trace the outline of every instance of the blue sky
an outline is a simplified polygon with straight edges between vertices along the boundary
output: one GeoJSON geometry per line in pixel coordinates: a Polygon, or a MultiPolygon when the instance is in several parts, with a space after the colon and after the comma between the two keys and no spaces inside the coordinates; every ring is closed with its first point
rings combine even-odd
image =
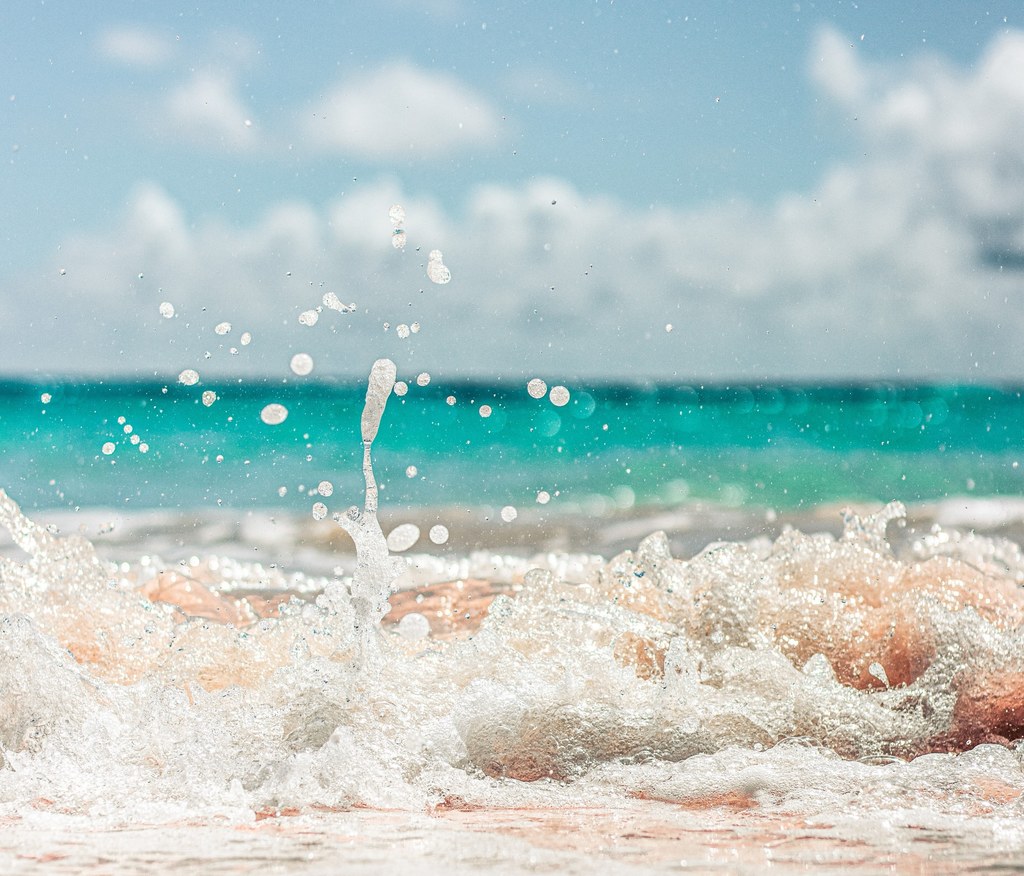
{"type": "Polygon", "coordinates": [[[680,379],[896,377],[1014,379],[1024,375],[1024,307],[1024,14],[1019,3],[484,3],[392,0],[375,4],[101,4],[12,2],[0,14],[0,69],[6,92],[0,116],[10,156],[0,180],[0,316],[9,340],[0,350],[0,373],[174,374],[190,366],[208,374],[284,374],[294,351],[314,354],[318,374],[360,374],[377,354],[393,355],[405,369],[479,376],[496,374],[680,379]],[[315,327],[297,321],[327,290],[358,306],[353,315],[325,311],[315,327]],[[409,244],[403,253],[391,247],[391,203],[406,206],[409,244]],[[437,287],[426,278],[427,252],[442,248],[453,282],[437,287]],[[414,322],[423,330],[399,339],[394,327],[414,322]],[[165,299],[177,308],[173,321],[157,313],[165,299]],[[227,320],[235,334],[216,335],[212,326],[227,320]],[[235,338],[243,329],[255,339],[243,350],[235,338]]]}

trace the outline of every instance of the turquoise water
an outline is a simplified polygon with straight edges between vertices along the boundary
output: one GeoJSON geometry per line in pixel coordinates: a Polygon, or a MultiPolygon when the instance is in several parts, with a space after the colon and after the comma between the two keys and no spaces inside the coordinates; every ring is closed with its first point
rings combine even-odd
{"type": "MultiPolygon", "coordinates": [[[[563,408],[528,395],[524,381],[477,384],[433,382],[423,388],[412,379],[406,396],[392,399],[374,451],[385,504],[404,506],[533,504],[542,489],[552,496],[548,509],[603,509],[676,504],[697,501],[787,509],[840,501],[925,501],[963,494],[978,496],[1020,495],[1024,489],[1024,408],[1020,389],[1008,387],[894,385],[644,386],[570,385],[571,399],[563,408]],[[486,403],[493,411],[486,419],[479,410],[486,403]]],[[[0,383],[0,482],[29,509],[99,506],[182,509],[216,507],[307,509],[318,482],[329,479],[335,486],[332,510],[360,499],[358,422],[366,385],[226,382],[187,387],[173,383],[0,383]],[[262,408],[275,401],[290,412],[283,424],[269,427],[259,419],[262,408]],[[219,397],[210,407],[200,397],[210,389],[219,397]]]]}

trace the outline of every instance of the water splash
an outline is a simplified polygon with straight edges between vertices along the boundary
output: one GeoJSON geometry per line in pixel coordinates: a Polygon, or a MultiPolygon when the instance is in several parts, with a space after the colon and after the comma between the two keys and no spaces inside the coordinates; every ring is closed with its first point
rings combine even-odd
{"type": "Polygon", "coordinates": [[[372,466],[371,447],[377,435],[387,402],[395,387],[397,372],[396,364],[388,359],[379,359],[372,365],[360,424],[363,447],[362,469],[365,483],[365,496],[362,510],[354,505],[343,514],[337,512],[333,517],[352,539],[356,548],[356,565],[350,585],[351,603],[354,610],[364,660],[378,653],[377,638],[380,620],[389,612],[388,598],[394,581],[406,566],[403,562],[391,556],[378,517],[378,488],[372,466]]]}

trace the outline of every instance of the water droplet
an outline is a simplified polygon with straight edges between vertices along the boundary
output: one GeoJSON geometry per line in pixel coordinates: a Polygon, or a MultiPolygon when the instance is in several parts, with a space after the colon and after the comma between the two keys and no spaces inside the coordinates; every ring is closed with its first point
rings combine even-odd
{"type": "Polygon", "coordinates": [[[133,432],[133,428],[131,424],[126,424],[123,426],[123,430],[125,434],[130,434],[133,432]]]}
{"type": "Polygon", "coordinates": [[[454,406],[457,401],[456,397],[453,395],[449,395],[446,399],[446,404],[450,406],[454,406]]]}
{"type": "Polygon", "coordinates": [[[41,393],[40,399],[43,404],[49,404],[52,399],[52,395],[49,393],[41,393]]]}
{"type": "Polygon", "coordinates": [[[397,626],[397,632],[404,639],[410,641],[416,641],[427,637],[430,633],[430,626],[428,618],[420,612],[410,612],[401,618],[397,626]]]}
{"type": "Polygon", "coordinates": [[[250,344],[252,340],[252,334],[249,332],[243,332],[240,337],[240,341],[241,345],[245,346],[250,344]]]}
{"type": "Polygon", "coordinates": [[[410,330],[408,325],[404,324],[399,324],[396,328],[396,333],[399,338],[404,339],[408,338],[410,334],[410,330]]]}
{"type": "Polygon", "coordinates": [[[449,531],[445,525],[437,524],[430,528],[428,535],[431,542],[437,545],[445,544],[448,540],[449,536],[449,531]]]}
{"type": "Polygon", "coordinates": [[[277,491],[278,495],[283,498],[287,495],[288,489],[286,486],[280,486],[277,491]]]}
{"type": "Polygon", "coordinates": [[[120,416],[117,418],[117,422],[119,425],[123,425],[127,422],[125,416],[120,416]]]}
{"type": "Polygon", "coordinates": [[[129,440],[131,444],[136,445],[140,444],[140,436],[136,434],[132,434],[129,440]]]}
{"type": "Polygon", "coordinates": [[[509,523],[515,520],[518,515],[517,509],[513,506],[509,505],[502,508],[500,513],[501,519],[505,522],[509,523]]]}
{"type": "Polygon", "coordinates": [[[547,386],[545,382],[537,377],[528,381],[527,388],[528,393],[532,398],[539,399],[543,398],[547,392],[547,386]]]}
{"type": "Polygon", "coordinates": [[[59,271],[59,275],[61,276],[65,276],[67,272],[65,268],[60,268],[59,271]]]}
{"type": "Polygon", "coordinates": [[[208,407],[212,406],[218,399],[217,393],[211,390],[203,391],[202,398],[202,403],[208,407]]]}
{"type": "Polygon", "coordinates": [[[175,309],[172,303],[165,301],[159,305],[159,312],[160,316],[166,319],[172,319],[175,315],[175,309]]]}
{"type": "Polygon", "coordinates": [[[414,465],[408,465],[405,472],[408,478],[415,478],[418,473],[418,468],[414,465]]]}
{"type": "Polygon", "coordinates": [[[451,279],[451,275],[450,271],[443,263],[443,253],[439,250],[432,250],[429,254],[428,258],[427,273],[429,279],[436,284],[442,285],[448,283],[451,279]]]}
{"type": "Polygon", "coordinates": [[[405,231],[400,229],[395,229],[392,236],[392,246],[397,250],[404,250],[407,244],[407,236],[405,231]]]}
{"type": "Polygon", "coordinates": [[[334,486],[331,481],[323,480],[318,484],[317,491],[321,496],[328,497],[332,495],[334,491],[334,486]]]}
{"type": "Polygon", "coordinates": [[[323,502],[316,502],[312,507],[312,515],[315,520],[321,520],[325,519],[328,513],[328,508],[323,502]]]}
{"type": "Polygon", "coordinates": [[[423,372],[418,375],[416,379],[417,384],[422,387],[427,386],[430,382],[430,376],[428,372],[423,372]]]}
{"type": "Polygon", "coordinates": [[[311,326],[315,325],[318,321],[319,315],[316,310],[311,309],[302,312],[297,319],[302,325],[311,326]]]}
{"type": "Polygon", "coordinates": [[[408,384],[403,381],[397,381],[394,386],[394,394],[401,397],[406,395],[408,391],[408,384]]]}
{"type": "Polygon", "coordinates": [[[291,358],[290,365],[291,370],[298,376],[305,376],[311,373],[314,366],[314,362],[311,356],[306,353],[297,353],[291,358]]]}
{"type": "Polygon", "coordinates": [[[139,446],[140,453],[146,453],[150,450],[148,443],[142,442],[139,446]]]}
{"type": "Polygon", "coordinates": [[[200,380],[198,372],[193,369],[185,369],[178,375],[178,380],[182,385],[189,386],[195,385],[200,380]]]}
{"type": "Polygon", "coordinates": [[[103,454],[110,455],[114,453],[115,449],[115,443],[107,441],[103,444],[101,448],[103,454]]]}
{"type": "Polygon", "coordinates": [[[225,321],[217,324],[214,329],[215,333],[222,336],[228,334],[231,330],[232,327],[230,322],[225,321]]]}
{"type": "Polygon", "coordinates": [[[394,552],[402,552],[411,548],[420,537],[420,530],[415,524],[407,523],[398,526],[389,533],[386,540],[388,549],[394,552]]]}
{"type": "Polygon", "coordinates": [[[483,418],[489,418],[492,413],[492,409],[490,405],[484,404],[479,407],[479,415],[483,418]]]}
{"type": "Polygon", "coordinates": [[[342,302],[334,292],[328,292],[323,295],[322,300],[323,305],[338,312],[345,313],[351,313],[354,309],[354,305],[347,305],[342,302]]]}
{"type": "Polygon", "coordinates": [[[288,411],[286,407],[277,403],[272,403],[265,406],[261,412],[261,420],[268,425],[277,425],[285,421],[288,415],[288,411]]]}
{"type": "Polygon", "coordinates": [[[404,224],[406,217],[406,212],[404,207],[399,204],[394,204],[389,210],[389,219],[393,225],[398,226],[404,224]]]}
{"type": "Polygon", "coordinates": [[[673,330],[673,324],[669,323],[665,325],[665,329],[666,333],[671,333],[673,330]]]}
{"type": "Polygon", "coordinates": [[[549,503],[551,498],[550,493],[544,490],[542,490],[537,493],[536,502],[543,505],[549,503]]]}
{"type": "Polygon", "coordinates": [[[413,322],[410,327],[411,333],[415,334],[419,333],[421,329],[420,323],[416,322],[413,322]]]}
{"type": "Polygon", "coordinates": [[[566,387],[559,385],[551,389],[549,396],[551,403],[557,407],[565,406],[570,401],[570,392],[566,387]]]}

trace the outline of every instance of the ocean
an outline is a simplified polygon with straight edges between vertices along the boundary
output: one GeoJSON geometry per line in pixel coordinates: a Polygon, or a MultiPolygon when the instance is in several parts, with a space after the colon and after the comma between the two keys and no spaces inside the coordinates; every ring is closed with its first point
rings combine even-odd
{"type": "Polygon", "coordinates": [[[1021,389],[1008,386],[885,384],[666,385],[571,382],[536,376],[475,383],[395,370],[381,359],[367,381],[10,381],[0,384],[0,776],[0,859],[6,872],[237,872],[502,872],[879,872],[961,872],[965,867],[1024,866],[1024,594],[1021,389]]]}

